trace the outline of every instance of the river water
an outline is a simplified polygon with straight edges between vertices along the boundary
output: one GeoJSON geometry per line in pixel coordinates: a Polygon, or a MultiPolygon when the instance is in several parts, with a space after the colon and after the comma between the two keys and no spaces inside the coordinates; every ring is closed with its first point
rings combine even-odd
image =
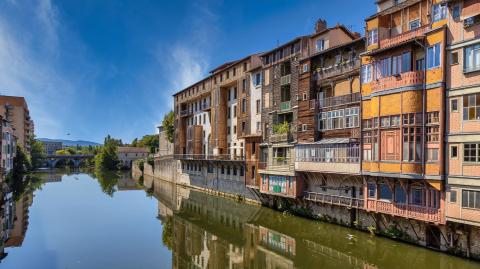
{"type": "Polygon", "coordinates": [[[129,174],[95,174],[79,172],[71,173],[58,171],[54,173],[39,173],[30,181],[14,189],[5,190],[1,215],[2,242],[0,268],[210,268],[358,268],[367,269],[422,268],[429,269],[438,268],[459,269],[480,268],[480,264],[426,249],[338,226],[296,217],[263,208],[213,196],[187,188],[176,186],[161,180],[145,179],[139,182],[132,179],[129,174]]]}

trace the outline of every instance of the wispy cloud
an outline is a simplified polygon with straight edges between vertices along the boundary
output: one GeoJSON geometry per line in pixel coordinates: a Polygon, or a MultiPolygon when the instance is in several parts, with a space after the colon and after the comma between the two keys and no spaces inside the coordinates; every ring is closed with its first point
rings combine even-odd
{"type": "Polygon", "coordinates": [[[59,119],[64,115],[69,103],[69,98],[73,93],[72,85],[64,79],[60,69],[55,67],[54,57],[51,52],[58,42],[57,21],[55,10],[49,0],[42,0],[37,5],[25,4],[11,1],[3,4],[3,8],[0,12],[0,94],[24,96],[28,103],[38,130],[44,135],[55,136],[61,135],[62,130],[59,119]],[[30,13],[39,15],[32,20],[25,19],[30,13]],[[42,27],[31,27],[33,24],[42,27]],[[21,18],[20,13],[26,17],[21,18]],[[10,12],[15,11],[15,14],[9,13],[10,12]]]}

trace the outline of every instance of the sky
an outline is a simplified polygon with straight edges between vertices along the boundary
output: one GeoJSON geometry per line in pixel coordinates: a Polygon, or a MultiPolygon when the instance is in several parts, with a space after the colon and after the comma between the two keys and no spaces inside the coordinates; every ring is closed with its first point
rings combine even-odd
{"type": "Polygon", "coordinates": [[[59,139],[85,140],[100,142],[109,134],[126,142],[146,134],[153,134],[167,112],[173,108],[173,94],[207,75],[210,70],[223,63],[255,53],[269,50],[300,35],[312,33],[315,21],[320,18],[325,19],[330,27],[340,22],[354,31],[364,34],[364,19],[375,12],[374,0],[345,0],[340,2],[327,0],[246,0],[239,1],[215,0],[187,0],[181,1],[137,0],[0,0],[0,95],[25,96],[35,125],[35,136],[59,139]]]}

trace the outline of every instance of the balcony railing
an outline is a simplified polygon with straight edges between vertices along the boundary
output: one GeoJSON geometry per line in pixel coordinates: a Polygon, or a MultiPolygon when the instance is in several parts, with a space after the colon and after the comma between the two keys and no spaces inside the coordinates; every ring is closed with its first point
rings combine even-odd
{"type": "Polygon", "coordinates": [[[358,93],[354,93],[340,96],[330,97],[318,100],[318,106],[320,109],[330,107],[347,104],[359,102],[361,101],[361,95],[359,91],[358,93]]]}
{"type": "Polygon", "coordinates": [[[314,77],[313,75],[314,80],[320,80],[339,75],[352,71],[356,69],[360,68],[360,59],[358,58],[354,58],[356,59],[349,60],[345,62],[340,63],[328,67],[320,68],[314,71],[314,77]]]}
{"type": "Polygon", "coordinates": [[[291,138],[292,137],[290,131],[289,132],[280,134],[272,134],[269,139],[271,143],[277,143],[284,142],[288,142],[291,138]]]}
{"type": "Polygon", "coordinates": [[[439,223],[445,223],[445,219],[440,209],[414,205],[398,204],[393,202],[378,200],[368,200],[366,209],[369,210],[381,213],[389,214],[406,218],[410,218],[419,220],[423,221],[439,223]]]}
{"type": "Polygon", "coordinates": [[[280,84],[283,85],[290,84],[291,82],[291,74],[287,74],[289,75],[282,76],[280,79],[280,84]]]}
{"type": "Polygon", "coordinates": [[[392,76],[386,77],[378,79],[372,82],[372,92],[376,92],[390,89],[403,88],[401,87],[413,86],[423,84],[424,80],[424,75],[423,71],[411,71],[392,76]]]}
{"type": "Polygon", "coordinates": [[[280,105],[280,110],[284,111],[285,110],[290,110],[291,108],[291,101],[284,101],[286,102],[281,102],[280,105]]]}
{"type": "Polygon", "coordinates": [[[227,154],[217,155],[196,154],[175,154],[174,157],[175,159],[186,160],[208,160],[229,161],[245,161],[245,156],[235,156],[227,154]]]}
{"type": "Polygon", "coordinates": [[[382,49],[392,47],[422,36],[429,30],[429,25],[424,25],[422,27],[405,32],[392,37],[381,40],[380,40],[379,44],[379,48],[382,49]]]}
{"type": "Polygon", "coordinates": [[[311,201],[327,204],[342,206],[350,208],[358,208],[363,209],[364,207],[364,201],[365,200],[356,198],[348,197],[333,195],[324,194],[312,192],[304,192],[304,199],[311,201]]]}
{"type": "Polygon", "coordinates": [[[201,108],[203,110],[207,110],[211,108],[211,106],[210,102],[204,102],[206,103],[202,103],[201,108]]]}
{"type": "Polygon", "coordinates": [[[180,111],[180,116],[188,116],[192,114],[193,114],[193,110],[189,109],[184,110],[180,111]]]}

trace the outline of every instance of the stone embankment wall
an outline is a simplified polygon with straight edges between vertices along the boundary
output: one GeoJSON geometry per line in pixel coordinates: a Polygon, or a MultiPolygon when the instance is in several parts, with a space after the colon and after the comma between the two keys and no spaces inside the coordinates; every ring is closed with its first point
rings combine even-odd
{"type": "Polygon", "coordinates": [[[244,182],[237,180],[230,180],[217,177],[213,174],[197,175],[182,173],[181,165],[179,161],[164,156],[160,158],[156,158],[154,167],[144,161],[143,172],[136,164],[132,168],[132,175],[138,177],[143,176],[144,184],[147,188],[151,188],[155,178],[204,191],[214,195],[228,197],[238,200],[243,200],[260,204],[283,211],[287,211],[297,215],[342,225],[398,240],[447,252],[451,254],[480,260],[480,228],[476,226],[453,224],[442,225],[371,212],[359,209],[308,201],[301,199],[294,199],[262,194],[245,186],[244,182]]]}

